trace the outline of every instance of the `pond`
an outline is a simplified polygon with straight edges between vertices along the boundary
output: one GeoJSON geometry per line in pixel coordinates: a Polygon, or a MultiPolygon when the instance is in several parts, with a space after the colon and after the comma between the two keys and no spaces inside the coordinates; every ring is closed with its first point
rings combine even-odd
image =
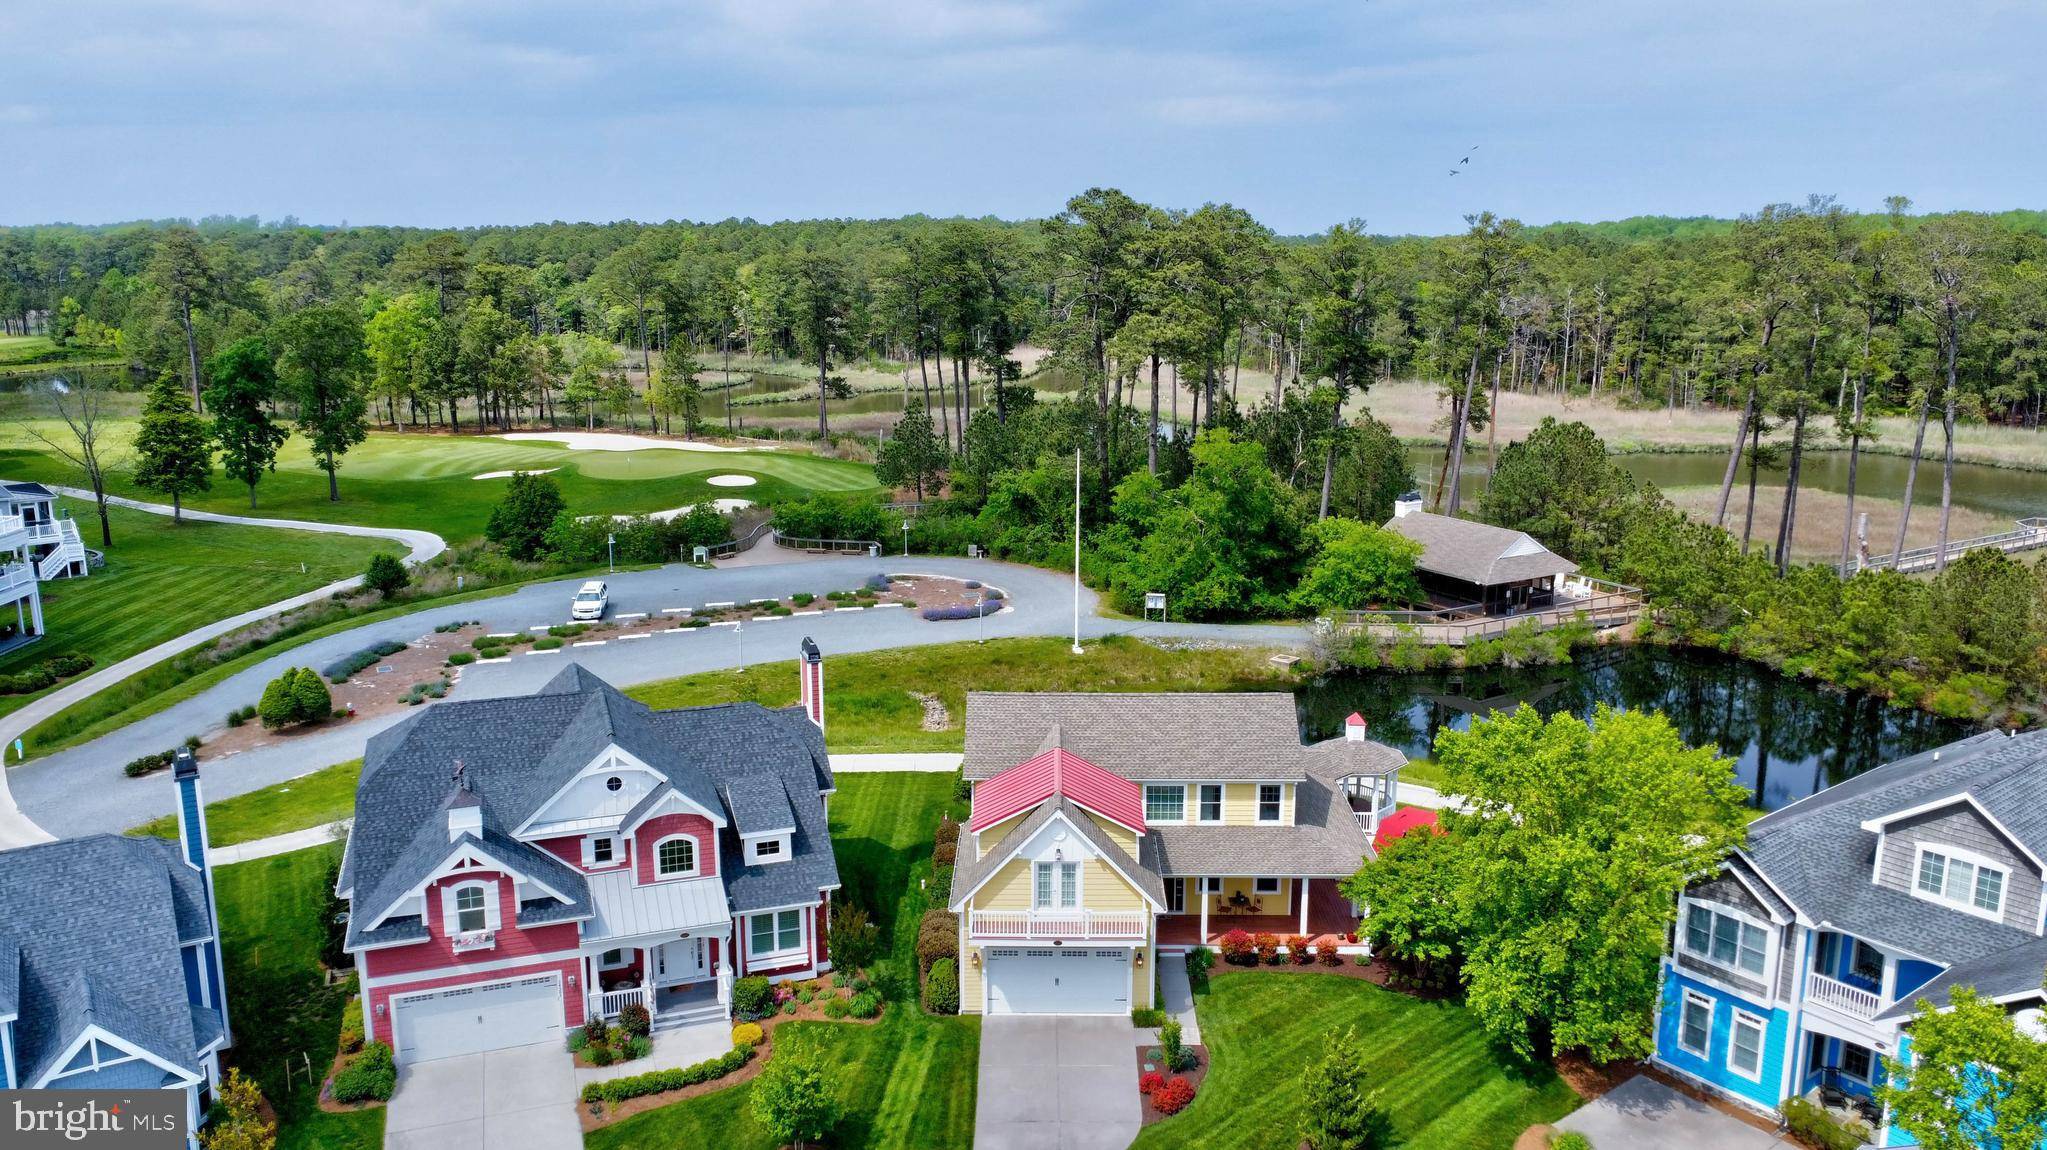
{"type": "Polygon", "coordinates": [[[1713,744],[1737,762],[1737,775],[1763,809],[1774,809],[1877,766],[1967,736],[1980,728],[1864,695],[1845,693],[1779,675],[1757,664],[1708,653],[1639,646],[1615,646],[1581,652],[1574,664],[1549,667],[1407,674],[1383,671],[1322,676],[1296,692],[1304,736],[1315,741],[1340,735],[1344,719],[1355,710],[1367,719],[1371,736],[1417,758],[1430,755],[1435,735],[1444,728],[1465,729],[1472,719],[1527,703],[1546,715],[1566,712],[1589,719],[1597,704],[1664,711],[1689,745],[1713,744]]]}

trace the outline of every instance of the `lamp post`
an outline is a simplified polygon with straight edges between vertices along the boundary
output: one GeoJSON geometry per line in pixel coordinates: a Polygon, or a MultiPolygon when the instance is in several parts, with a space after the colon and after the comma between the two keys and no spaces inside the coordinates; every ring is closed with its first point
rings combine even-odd
{"type": "Polygon", "coordinates": [[[905,519],[902,524],[903,540],[903,557],[908,558],[908,539],[911,526],[909,521],[905,519]]]}
{"type": "Polygon", "coordinates": [[[608,569],[611,573],[615,573],[615,534],[608,534],[607,539],[607,561],[608,569]]]}
{"type": "Polygon", "coordinates": [[[734,623],[734,633],[738,643],[738,657],[734,673],[743,674],[744,666],[743,620],[734,623]]]}

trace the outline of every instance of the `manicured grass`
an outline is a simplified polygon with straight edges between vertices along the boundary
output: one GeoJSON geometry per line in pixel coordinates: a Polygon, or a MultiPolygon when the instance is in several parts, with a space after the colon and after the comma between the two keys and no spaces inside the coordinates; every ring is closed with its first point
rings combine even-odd
{"type": "MultiPolygon", "coordinates": [[[[363,760],[353,759],[265,788],[207,804],[206,817],[210,845],[219,848],[330,823],[353,814],[355,792],[363,760]]],[[[130,834],[177,838],[176,815],[167,815],[131,829],[130,834]]]]}
{"type": "Polygon", "coordinates": [[[59,346],[47,336],[0,336],[0,368],[40,364],[102,363],[119,364],[122,360],[121,355],[101,350],[59,346]]]}
{"type": "MultiPolygon", "coordinates": [[[[1263,649],[1167,650],[1122,636],[1089,644],[1085,656],[1071,656],[1065,639],[1040,638],[969,642],[832,657],[826,694],[828,743],[835,752],[961,751],[967,691],[1291,691],[1299,677],[1270,664],[1263,649]],[[923,730],[923,706],[911,691],[937,696],[947,708],[950,724],[942,731],[923,730]]],[[[627,692],[659,709],[745,699],[776,707],[795,704],[798,689],[794,661],[751,666],[740,672],[722,670],[645,684],[627,692]]]]}
{"type": "MultiPolygon", "coordinates": [[[[798,1023],[776,1030],[778,1045],[815,1047],[829,1059],[847,1119],[826,1143],[835,1148],[895,1148],[923,1150],[972,1146],[980,1019],[925,1016],[913,1000],[890,1001],[882,1023],[871,1026],[837,1023],[798,1023]]],[[[847,898],[870,908],[891,944],[891,955],[880,964],[897,972],[913,972],[915,921],[929,902],[921,883],[928,874],[932,831],[942,812],[960,813],[949,774],[865,774],[843,776],[830,802],[832,839],[847,898]]],[[[587,1150],[660,1150],[688,1146],[717,1146],[743,1150],[772,1150],[777,1145],[753,1120],[748,1105],[749,1083],[637,1115],[586,1136],[587,1150]]]]}
{"type": "Polygon", "coordinates": [[[320,920],[329,868],[340,857],[338,844],[220,868],[215,873],[234,1045],[228,1060],[256,1078],[280,1118],[278,1150],[377,1150],[382,1146],[384,1119],[381,1109],[334,1115],[317,1109],[318,1084],[335,1053],[345,989],[325,986],[317,959],[321,941],[320,920]],[[295,1069],[292,1090],[285,1090],[286,1064],[302,1068],[301,1056],[310,1059],[312,1078],[295,1069]]]}
{"type": "Polygon", "coordinates": [[[1185,1113],[1148,1128],[1133,1146],[1140,1150],[1198,1146],[1204,1150],[1292,1150],[1299,1142],[1300,1074],[1323,1053],[1324,1035],[1353,1025],[1357,1029],[1371,1086],[1378,1090],[1404,1150],[1506,1150],[1530,1124],[1553,1121],[1579,1106],[1580,1098],[1546,1065],[1522,1067],[1492,1048],[1467,1010],[1457,1003],[1424,1001],[1339,975],[1248,972],[1219,973],[1197,1003],[1200,1028],[1213,1062],[1198,1098],[1185,1113]]]}
{"type": "MultiPolygon", "coordinates": [[[[571,511],[580,514],[622,514],[670,509],[709,498],[738,496],[763,503],[819,491],[871,490],[877,487],[870,466],[830,460],[792,450],[730,453],[656,449],[628,452],[573,452],[555,443],[507,440],[477,435],[452,436],[377,432],[344,457],[339,475],[341,500],[329,502],[326,475],[315,467],[304,440],[294,435],[280,455],[278,469],[259,484],[257,515],[424,529],[457,543],[481,536],[492,508],[505,492],[509,479],[476,480],[475,475],[501,471],[553,469],[571,511]],[[727,472],[755,477],[756,485],[742,489],[710,487],[707,478],[727,472]]],[[[44,445],[18,427],[0,426],[0,475],[79,484],[78,474],[44,445]]],[[[213,511],[248,513],[246,490],[217,472],[213,490],[190,501],[190,505],[213,511]]],[[[116,494],[145,497],[125,471],[111,476],[110,488],[116,494]]],[[[117,453],[134,433],[133,421],[114,423],[111,436],[117,453]]],[[[61,440],[61,430],[38,423],[44,434],[61,440]]]]}

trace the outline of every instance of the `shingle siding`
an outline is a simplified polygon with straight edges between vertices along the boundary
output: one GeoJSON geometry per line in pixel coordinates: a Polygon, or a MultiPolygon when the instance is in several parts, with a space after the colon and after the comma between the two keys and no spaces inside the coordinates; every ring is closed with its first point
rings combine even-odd
{"type": "Polygon", "coordinates": [[[1877,882],[1884,886],[1910,893],[1914,888],[1919,847],[1954,847],[1984,857],[2008,869],[2009,875],[2005,898],[2003,922],[2030,931],[2038,922],[2042,886],[2040,874],[2015,850],[2009,840],[1971,806],[1959,802],[1951,806],[1896,821],[1887,827],[1877,869],[1877,882]]]}
{"type": "Polygon", "coordinates": [[[1715,877],[1695,884],[1687,891],[1692,898],[1717,903],[1737,909],[1767,924],[1771,919],[1771,913],[1749,890],[1745,885],[1730,875],[1723,873],[1715,877]]]}

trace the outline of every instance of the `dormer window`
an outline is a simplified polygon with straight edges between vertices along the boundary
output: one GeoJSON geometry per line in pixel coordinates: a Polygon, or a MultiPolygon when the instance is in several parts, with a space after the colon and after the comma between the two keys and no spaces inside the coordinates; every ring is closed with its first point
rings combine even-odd
{"type": "Polygon", "coordinates": [[[766,840],[755,845],[755,853],[757,857],[767,857],[780,856],[782,852],[782,845],[780,840],[766,840]]]}
{"type": "Polygon", "coordinates": [[[1683,947],[1685,951],[1712,964],[1761,978],[1767,966],[1769,932],[1759,925],[1724,911],[1693,903],[1687,906],[1684,927],[1683,947]]]}
{"type": "Polygon", "coordinates": [[[454,886],[441,888],[441,913],[444,930],[455,943],[457,951],[489,946],[492,934],[499,926],[498,890],[495,881],[466,881],[454,886]]]}
{"type": "Polygon", "coordinates": [[[745,861],[750,864],[761,864],[781,862],[789,857],[789,839],[785,833],[763,837],[745,839],[745,861]]]}
{"type": "Polygon", "coordinates": [[[695,839],[687,837],[675,837],[661,841],[656,847],[656,875],[660,878],[677,878],[695,874],[697,870],[695,839]]]}
{"type": "Polygon", "coordinates": [[[1914,893],[1920,897],[1944,903],[1981,917],[2000,918],[2008,871],[1979,857],[1950,848],[1921,846],[1917,862],[1914,893]]]}
{"type": "Polygon", "coordinates": [[[595,869],[614,866],[622,861],[619,840],[612,835],[596,835],[584,839],[584,864],[586,868],[595,869]]]}

